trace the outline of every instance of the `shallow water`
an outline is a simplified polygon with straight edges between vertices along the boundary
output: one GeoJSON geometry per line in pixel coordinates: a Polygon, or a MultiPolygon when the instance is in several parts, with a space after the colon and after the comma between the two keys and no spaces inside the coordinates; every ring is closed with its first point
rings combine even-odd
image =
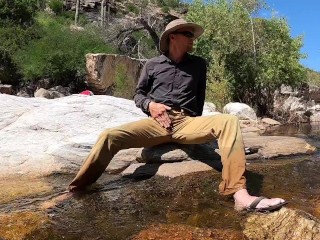
{"type": "MultiPolygon", "coordinates": [[[[232,199],[220,196],[217,191],[220,180],[220,173],[206,172],[204,173],[197,173],[173,179],[154,177],[147,179],[132,179],[106,174],[88,191],[74,195],[70,198],[60,202],[56,200],[65,190],[73,176],[67,175],[54,175],[46,178],[34,179],[7,179],[3,186],[15,186],[11,192],[6,189],[6,194],[0,195],[0,239],[126,239],[130,239],[138,234],[142,230],[158,224],[177,224],[196,227],[203,229],[217,229],[221,232],[236,233],[236,238],[227,239],[244,239],[242,232],[242,223],[247,214],[234,212],[232,199]]],[[[303,210],[320,219],[320,155],[316,154],[311,156],[249,162],[246,175],[248,182],[248,190],[253,194],[271,197],[282,197],[290,202],[288,207],[303,210]]],[[[319,145],[319,127],[306,133],[299,129],[289,133],[293,136],[302,136],[319,145]]],[[[283,134],[279,128],[277,135],[283,134]]],[[[171,239],[180,239],[173,236],[171,239]]]]}

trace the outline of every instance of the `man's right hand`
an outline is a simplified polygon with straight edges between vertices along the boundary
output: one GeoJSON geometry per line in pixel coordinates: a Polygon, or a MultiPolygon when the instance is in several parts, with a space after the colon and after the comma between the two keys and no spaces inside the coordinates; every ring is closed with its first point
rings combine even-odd
{"type": "Polygon", "coordinates": [[[172,127],[171,122],[171,121],[167,112],[167,110],[169,110],[172,108],[168,106],[160,103],[152,102],[152,100],[149,104],[149,111],[152,117],[163,127],[167,129],[169,129],[172,127]]]}

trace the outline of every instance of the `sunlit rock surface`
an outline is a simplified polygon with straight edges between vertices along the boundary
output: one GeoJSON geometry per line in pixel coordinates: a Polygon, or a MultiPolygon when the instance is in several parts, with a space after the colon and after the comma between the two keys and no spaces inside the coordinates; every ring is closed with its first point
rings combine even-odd
{"type": "MultiPolygon", "coordinates": [[[[113,127],[138,120],[147,117],[135,105],[133,101],[109,96],[96,96],[74,95],[57,99],[31,98],[25,98],[0,94],[0,107],[1,111],[0,118],[0,177],[17,174],[24,174],[37,176],[42,175],[49,175],[55,173],[76,173],[82,164],[99,135],[104,129],[113,127]]],[[[147,149],[130,149],[121,151],[116,155],[107,169],[111,173],[119,173],[132,163],[143,162],[152,163],[166,161],[171,162],[175,161],[196,160],[186,165],[194,164],[194,169],[207,170],[207,167],[203,168],[203,161],[209,161],[220,158],[216,155],[217,143],[213,143],[196,146],[192,145],[173,145],[169,144],[147,149]]],[[[310,145],[303,139],[288,137],[257,136],[256,134],[244,134],[246,147],[256,149],[252,158],[266,158],[296,154],[306,154],[314,152],[315,148],[310,145]]],[[[180,162],[177,170],[189,168],[180,162]]],[[[204,115],[209,113],[204,111],[204,115]]],[[[176,173],[177,177],[181,173],[176,173]]]]}
{"type": "Polygon", "coordinates": [[[280,209],[282,210],[273,213],[267,214],[255,214],[250,216],[246,221],[245,226],[244,233],[248,239],[279,239],[283,240],[287,239],[294,240],[320,240],[320,221],[311,215],[306,213],[302,211],[285,208],[280,209]]]}

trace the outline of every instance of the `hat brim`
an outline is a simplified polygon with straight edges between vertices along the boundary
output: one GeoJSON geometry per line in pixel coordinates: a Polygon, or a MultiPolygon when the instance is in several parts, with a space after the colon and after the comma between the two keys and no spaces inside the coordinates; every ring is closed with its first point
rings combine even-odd
{"type": "Polygon", "coordinates": [[[203,34],[204,30],[200,25],[194,23],[188,22],[186,23],[180,24],[169,29],[163,32],[160,37],[159,50],[163,53],[167,52],[169,48],[168,39],[169,34],[170,34],[181,28],[188,27],[193,28],[194,34],[194,39],[198,38],[199,36],[203,34]]]}

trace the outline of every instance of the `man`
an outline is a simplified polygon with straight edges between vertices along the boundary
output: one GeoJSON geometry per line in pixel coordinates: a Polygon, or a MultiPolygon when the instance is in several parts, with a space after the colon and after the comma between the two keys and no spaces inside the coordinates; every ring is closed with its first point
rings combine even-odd
{"type": "Polygon", "coordinates": [[[201,117],[205,98],[206,76],[206,63],[204,59],[188,54],[192,50],[194,40],[204,32],[203,28],[197,24],[187,22],[182,19],[177,19],[168,24],[160,39],[160,50],[165,54],[148,60],[142,71],[136,90],[134,99],[137,106],[150,116],[146,119],[105,130],[100,136],[97,142],[77,175],[70,185],[68,190],[73,191],[82,189],[96,181],[104,171],[114,155],[121,149],[144,147],[149,147],[170,142],[185,144],[199,144],[218,139],[223,167],[222,172],[222,181],[218,188],[222,195],[233,195],[235,202],[235,208],[239,210],[248,209],[262,211],[278,209],[285,204],[284,200],[279,198],[269,199],[250,196],[246,189],[246,180],[243,175],[245,170],[245,155],[243,142],[238,120],[236,116],[224,114],[212,116],[201,117]]]}

